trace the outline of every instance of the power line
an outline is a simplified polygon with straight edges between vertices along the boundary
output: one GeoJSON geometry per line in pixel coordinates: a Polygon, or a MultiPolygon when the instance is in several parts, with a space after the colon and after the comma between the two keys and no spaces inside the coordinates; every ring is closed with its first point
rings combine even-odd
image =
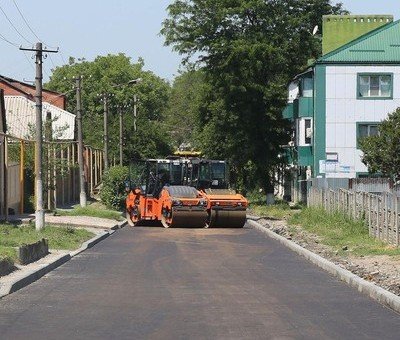
{"type": "Polygon", "coordinates": [[[55,70],[56,67],[57,69],[57,67],[54,62],[50,54],[48,55],[52,64],[55,70]]]}
{"type": "Polygon", "coordinates": [[[11,45],[17,48],[19,48],[19,45],[15,43],[12,42],[6,38],[0,33],[0,39],[1,39],[11,45]]]}
{"type": "MultiPolygon", "coordinates": [[[[31,32],[38,40],[39,41],[43,41],[35,32],[32,28],[28,21],[22,12],[17,3],[16,0],[12,0],[15,6],[21,17],[25,23],[28,28],[31,32]]],[[[55,68],[57,67],[54,62],[50,55],[49,54],[51,62],[55,68]]],[[[44,44],[50,48],[57,49],[57,47],[51,46],[47,44],[44,44]]],[[[64,63],[66,64],[66,63],[63,56],[60,51],[61,58],[62,58],[64,63]]]]}
{"type": "Polygon", "coordinates": [[[32,42],[31,42],[24,37],[15,26],[9,18],[1,6],[0,5],[0,9],[3,14],[12,27],[22,39],[26,41],[27,43],[32,44],[32,42]]]}
{"type": "Polygon", "coordinates": [[[23,51],[23,53],[28,62],[34,71],[35,69],[35,68],[32,61],[31,61],[27,55],[27,52],[25,51],[23,51]]]}
{"type": "Polygon", "coordinates": [[[60,55],[63,62],[63,64],[67,65],[66,59],[65,59],[63,54],[61,50],[60,51],[60,55]]]}
{"type": "Polygon", "coordinates": [[[40,41],[42,41],[38,36],[33,30],[29,24],[25,17],[21,11],[15,0],[13,0],[13,2],[19,13],[26,25],[35,37],[40,41]]]}

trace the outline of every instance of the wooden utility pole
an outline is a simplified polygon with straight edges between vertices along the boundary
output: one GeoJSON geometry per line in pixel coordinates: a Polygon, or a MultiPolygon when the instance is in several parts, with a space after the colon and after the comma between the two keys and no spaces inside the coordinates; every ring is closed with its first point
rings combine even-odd
{"type": "Polygon", "coordinates": [[[45,223],[43,203],[43,179],[42,166],[43,161],[42,148],[43,144],[42,127],[42,94],[43,72],[42,68],[43,66],[43,52],[48,53],[57,53],[59,50],[51,50],[43,49],[42,43],[38,42],[35,48],[21,48],[19,50],[35,52],[36,73],[35,80],[35,86],[36,90],[35,94],[36,112],[36,132],[35,155],[35,179],[36,189],[35,193],[36,199],[35,227],[38,232],[44,227],[45,223]]]}
{"type": "Polygon", "coordinates": [[[6,129],[6,119],[4,97],[4,93],[3,89],[0,89],[0,132],[4,134],[0,135],[0,186],[1,190],[0,195],[0,215],[4,215],[5,220],[8,221],[8,197],[7,178],[6,153],[6,148],[7,138],[5,137],[6,129]]]}
{"type": "Polygon", "coordinates": [[[122,107],[120,106],[118,106],[119,116],[119,150],[120,166],[123,166],[123,114],[122,107]]]}
{"type": "Polygon", "coordinates": [[[138,131],[137,130],[137,96],[138,95],[134,94],[134,132],[138,131]]]}
{"type": "Polygon", "coordinates": [[[80,203],[81,207],[85,207],[87,204],[87,198],[85,188],[84,168],[83,159],[83,141],[82,118],[82,107],[81,92],[82,76],[80,76],[75,78],[76,84],[76,99],[77,103],[76,114],[77,130],[78,152],[79,177],[80,189],[80,203]]]}
{"type": "Polygon", "coordinates": [[[105,92],[105,94],[103,94],[103,101],[104,121],[104,166],[104,170],[107,171],[109,167],[108,148],[108,96],[105,92]]]}

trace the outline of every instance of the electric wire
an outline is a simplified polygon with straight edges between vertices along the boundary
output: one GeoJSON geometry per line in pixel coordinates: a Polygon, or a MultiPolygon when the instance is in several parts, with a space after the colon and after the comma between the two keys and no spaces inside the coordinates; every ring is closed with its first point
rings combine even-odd
{"type": "Polygon", "coordinates": [[[15,0],[12,0],[16,8],[26,25],[31,32],[38,40],[38,41],[42,41],[34,31],[29,24],[22,12],[17,4],[15,0]]]}
{"type": "Polygon", "coordinates": [[[48,55],[51,62],[55,70],[55,68],[57,68],[56,64],[54,63],[53,58],[52,59],[50,52],[48,55]]]}
{"type": "MultiPolygon", "coordinates": [[[[27,19],[21,10],[16,1],[17,0],[12,0],[14,4],[22,19],[30,31],[38,40],[39,41],[43,42],[46,46],[50,48],[51,48],[55,49],[59,47],[54,47],[49,45],[46,43],[45,43],[43,41],[33,29],[31,25],[29,23],[27,19]]],[[[54,68],[56,68],[57,67],[49,53],[50,60],[54,68]]],[[[59,52],[64,64],[66,64],[66,62],[63,55],[62,54],[60,50],[59,52]]]]}
{"type": "Polygon", "coordinates": [[[12,42],[6,38],[0,33],[0,39],[17,48],[19,48],[19,45],[17,44],[12,42]]]}
{"type": "Polygon", "coordinates": [[[55,49],[59,48],[57,47],[51,46],[44,42],[35,32],[32,28],[28,21],[20,9],[16,1],[14,0],[12,0],[15,6],[21,17],[25,23],[28,28],[31,32],[38,40],[38,41],[43,42],[43,44],[50,48],[55,49]]]}
{"type": "Polygon", "coordinates": [[[32,62],[32,61],[28,56],[26,51],[22,51],[26,59],[30,65],[33,70],[35,70],[35,68],[32,62]]]}
{"type": "Polygon", "coordinates": [[[20,37],[28,43],[32,45],[32,42],[31,42],[25,38],[15,26],[6,13],[0,5],[0,10],[3,14],[12,27],[17,33],[20,37]]]}

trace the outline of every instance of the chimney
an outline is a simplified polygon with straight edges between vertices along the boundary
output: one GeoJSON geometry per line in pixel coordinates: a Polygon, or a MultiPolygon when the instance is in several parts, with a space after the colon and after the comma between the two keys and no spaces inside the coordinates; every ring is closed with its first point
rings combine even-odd
{"type": "Polygon", "coordinates": [[[322,45],[323,55],[324,55],[344,45],[373,30],[389,23],[393,21],[393,15],[324,15],[323,20],[322,35],[323,33],[322,45]]]}

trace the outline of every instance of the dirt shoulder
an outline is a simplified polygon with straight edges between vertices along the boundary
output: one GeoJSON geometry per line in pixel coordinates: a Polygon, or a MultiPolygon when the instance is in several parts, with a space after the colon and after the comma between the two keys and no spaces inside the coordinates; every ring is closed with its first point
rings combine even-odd
{"type": "Polygon", "coordinates": [[[335,263],[341,267],[346,269],[366,280],[372,282],[385,289],[395,294],[400,296],[400,256],[376,255],[363,256],[343,255],[326,245],[322,244],[318,236],[308,232],[297,226],[289,226],[286,220],[276,220],[265,218],[261,218],[256,221],[278,234],[319,255],[328,260],[335,263]]]}

